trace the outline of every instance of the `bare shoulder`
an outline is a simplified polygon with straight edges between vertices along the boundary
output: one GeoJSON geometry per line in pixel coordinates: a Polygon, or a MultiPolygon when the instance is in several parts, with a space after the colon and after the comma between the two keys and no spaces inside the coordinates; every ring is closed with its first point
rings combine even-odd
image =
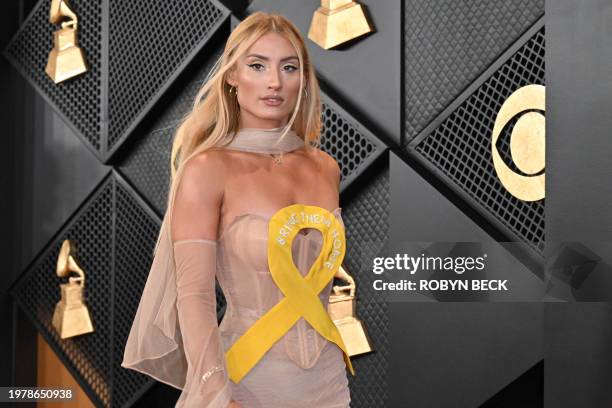
{"type": "Polygon", "coordinates": [[[227,156],[226,152],[221,149],[209,149],[209,150],[202,152],[191,158],[185,166],[184,172],[186,177],[188,175],[196,178],[203,177],[209,178],[214,175],[216,177],[221,177],[226,173],[227,156]]]}
{"type": "Polygon", "coordinates": [[[177,189],[174,204],[172,231],[172,237],[174,241],[182,239],[195,238],[216,239],[220,208],[224,193],[224,176],[225,172],[223,158],[217,151],[210,150],[201,153],[191,158],[185,164],[177,189]]]}
{"type": "Polygon", "coordinates": [[[340,174],[340,168],[338,163],[334,157],[328,153],[320,149],[317,149],[317,153],[322,159],[323,164],[325,173],[333,180],[339,182],[340,174]]]}
{"type": "Polygon", "coordinates": [[[189,198],[195,201],[200,201],[205,198],[209,199],[219,196],[223,193],[224,181],[226,170],[226,161],[222,150],[211,149],[198,154],[190,159],[185,165],[180,183],[179,194],[184,198],[189,198]]]}

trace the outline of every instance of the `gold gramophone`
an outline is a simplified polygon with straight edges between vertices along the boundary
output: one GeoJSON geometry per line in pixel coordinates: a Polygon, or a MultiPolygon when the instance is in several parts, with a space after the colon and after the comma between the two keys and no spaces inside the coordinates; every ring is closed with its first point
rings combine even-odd
{"type": "Polygon", "coordinates": [[[87,71],[84,53],[78,45],[77,38],[77,16],[69,7],[66,0],[52,0],[51,5],[49,19],[51,23],[56,24],[61,23],[61,29],[54,32],[54,47],[50,53],[45,71],[56,84],[83,73],[87,71]]]}
{"type": "Polygon", "coordinates": [[[321,0],[321,7],[314,12],[309,31],[308,37],[324,49],[329,49],[344,43],[373,31],[372,27],[367,19],[362,6],[351,0],[321,0]]]}
{"type": "Polygon", "coordinates": [[[328,304],[328,311],[332,320],[338,329],[345,344],[349,356],[362,354],[373,351],[370,340],[366,332],[363,323],[356,317],[355,310],[355,296],[356,286],[354,280],[341,265],[336,276],[350,284],[346,286],[333,286],[333,292],[330,296],[328,304]],[[348,290],[349,294],[343,293],[348,290]]]}
{"type": "Polygon", "coordinates": [[[69,282],[65,284],[60,284],[61,292],[61,299],[56,305],[53,317],[52,323],[55,328],[63,339],[87,333],[94,331],[89,312],[87,307],[83,301],[83,294],[85,283],[85,273],[78,265],[72,255],[73,250],[73,246],[70,240],[64,240],[59,254],[56,268],[56,272],[59,277],[64,277],[69,276],[71,272],[77,273],[79,277],[69,277],[69,282]]]}

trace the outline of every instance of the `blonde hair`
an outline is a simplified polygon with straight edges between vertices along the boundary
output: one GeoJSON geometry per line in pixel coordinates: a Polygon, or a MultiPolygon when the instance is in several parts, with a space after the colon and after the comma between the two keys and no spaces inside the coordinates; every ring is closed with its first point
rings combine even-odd
{"type": "Polygon", "coordinates": [[[278,33],[288,39],[295,49],[299,60],[300,88],[295,108],[281,137],[285,136],[291,128],[304,139],[307,149],[320,148],[321,122],[321,106],[319,86],[310,57],[301,34],[295,25],[284,16],[260,12],[256,12],[246,18],[233,30],[228,39],[222,55],[216,62],[196,96],[191,111],[186,115],[177,129],[173,140],[170,161],[171,175],[167,206],[167,210],[171,210],[180,175],[189,159],[206,150],[227,144],[229,135],[235,133],[239,128],[239,106],[236,98],[232,97],[229,92],[231,87],[226,81],[229,71],[243,54],[263,35],[270,32],[278,33]],[[304,97],[304,89],[308,96],[304,97]]]}

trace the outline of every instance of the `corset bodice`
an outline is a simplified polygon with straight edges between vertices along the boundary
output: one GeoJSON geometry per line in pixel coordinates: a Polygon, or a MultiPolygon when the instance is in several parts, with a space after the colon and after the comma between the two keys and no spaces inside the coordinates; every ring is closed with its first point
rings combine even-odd
{"type": "MultiPolygon", "coordinates": [[[[218,239],[217,266],[217,277],[226,299],[227,307],[220,329],[224,350],[228,349],[237,339],[263,315],[285,297],[274,281],[269,269],[267,255],[269,217],[253,214],[244,214],[234,218],[218,239]]],[[[266,354],[267,358],[282,359],[290,359],[303,368],[313,367],[324,348],[328,345],[336,347],[320,335],[302,316],[291,328],[266,354]]],[[[302,276],[306,276],[311,266],[319,255],[322,245],[322,233],[315,229],[307,228],[300,231],[295,237],[292,244],[292,260],[302,276]]],[[[318,295],[322,303],[326,309],[333,282],[333,278],[318,295]]],[[[336,208],[332,213],[343,224],[340,213],[342,208],[336,208]]]]}

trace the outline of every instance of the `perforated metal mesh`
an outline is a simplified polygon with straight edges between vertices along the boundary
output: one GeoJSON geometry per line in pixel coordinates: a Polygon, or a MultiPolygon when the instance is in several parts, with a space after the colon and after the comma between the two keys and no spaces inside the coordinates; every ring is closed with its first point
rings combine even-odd
{"type": "Polygon", "coordinates": [[[114,325],[113,348],[114,354],[113,365],[114,373],[112,406],[123,406],[134,394],[151,381],[151,377],[120,367],[127,339],[153,259],[153,252],[160,225],[159,220],[151,216],[138,202],[126,187],[117,182],[116,199],[116,222],[115,231],[116,237],[114,303],[114,325]]]}
{"type": "Polygon", "coordinates": [[[471,83],[505,50],[544,14],[544,0],[518,0],[514,1],[498,0],[449,1],[443,0],[424,1],[420,0],[405,0],[404,6],[405,114],[405,136],[404,143],[408,143],[421,131],[471,83]]]}
{"type": "Polygon", "coordinates": [[[53,32],[59,29],[59,25],[52,25],[49,21],[50,1],[40,0],[26,21],[7,47],[5,53],[8,59],[67,120],[80,136],[96,150],[100,150],[101,140],[101,62],[102,2],[94,1],[73,0],[69,4],[79,18],[78,40],[85,54],[89,71],[79,76],[58,84],[54,83],[45,72],[48,56],[53,47],[53,32]]]}
{"type": "Polygon", "coordinates": [[[190,110],[196,95],[215,62],[222,53],[222,43],[216,48],[209,52],[205,62],[201,63],[198,70],[177,95],[167,103],[167,107],[133,144],[126,152],[125,156],[118,160],[117,167],[121,173],[125,175],[140,193],[156,211],[160,216],[165,212],[170,176],[170,160],[172,140],[180,121],[190,110]]]}
{"type": "MultiPolygon", "coordinates": [[[[451,180],[470,195],[478,203],[538,252],[542,255],[544,243],[544,200],[533,202],[525,202],[516,198],[507,192],[496,176],[491,157],[491,133],[496,116],[502,104],[516,89],[529,84],[545,84],[545,45],[544,28],[542,28],[450,115],[426,138],[416,146],[416,150],[439,169],[451,180]]],[[[507,157],[508,145],[513,124],[506,127],[500,136],[503,141],[500,147],[507,157]]]]}
{"type": "Polygon", "coordinates": [[[369,281],[371,270],[367,267],[374,256],[380,256],[388,242],[389,226],[389,173],[387,164],[383,170],[363,181],[359,194],[343,205],[342,214],[346,229],[347,251],[344,264],[349,272],[355,279],[357,287],[357,315],[364,323],[371,339],[374,352],[351,358],[357,375],[355,377],[348,374],[351,392],[351,407],[386,407],[387,391],[387,376],[389,360],[389,324],[386,303],[380,301],[380,293],[376,293],[370,286],[359,283],[369,281]]]}
{"type": "Polygon", "coordinates": [[[75,216],[72,222],[59,235],[23,275],[11,292],[14,299],[29,317],[54,351],[75,376],[95,404],[107,407],[111,406],[112,335],[113,319],[111,314],[113,286],[112,282],[113,246],[113,180],[108,178],[75,216]],[[75,259],[86,273],[84,297],[90,313],[95,332],[61,340],[52,324],[52,319],[56,303],[60,300],[60,292],[59,283],[67,283],[67,278],[58,278],[55,271],[59,250],[64,239],[71,239],[77,245],[75,259]]]}
{"type": "Polygon", "coordinates": [[[41,0],[6,49],[6,56],[67,121],[84,140],[103,157],[122,142],[131,130],[153,105],[156,99],[216,30],[228,14],[228,10],[209,0],[193,0],[142,2],[125,2],[117,0],[108,0],[108,10],[104,8],[105,2],[87,2],[80,0],[71,0],[70,5],[79,18],[79,42],[85,53],[89,68],[88,72],[59,84],[54,84],[44,71],[49,53],[53,46],[53,32],[59,28],[48,22],[50,2],[41,0]],[[108,46],[108,75],[103,75],[102,52],[108,46]],[[108,128],[102,125],[108,121],[108,128]]]}
{"type": "Polygon", "coordinates": [[[190,54],[210,36],[212,30],[227,13],[210,0],[186,0],[143,2],[128,2],[117,0],[109,0],[110,21],[109,66],[109,126],[108,145],[110,150],[121,139],[130,125],[148,106],[150,101],[183,64],[190,54]]]}
{"type": "Polygon", "coordinates": [[[321,138],[321,148],[333,156],[340,165],[341,173],[341,183],[343,188],[366,168],[368,164],[385,150],[385,146],[373,135],[359,124],[356,120],[346,113],[328,97],[324,96],[322,108],[322,122],[323,126],[321,138]]]}
{"type": "MultiPolygon", "coordinates": [[[[101,406],[122,406],[135,395],[155,382],[148,376],[120,367],[125,345],[153,259],[153,252],[161,221],[126,182],[116,173],[112,172],[59,236],[22,276],[11,292],[13,296],[64,363],[74,374],[94,402],[101,406]],[[58,253],[63,239],[72,239],[77,249],[75,258],[86,274],[85,302],[89,309],[95,332],[64,340],[60,339],[51,323],[54,309],[60,298],[59,283],[68,279],[56,277],[55,272],[58,253]]],[[[217,310],[220,317],[225,303],[222,293],[218,288],[217,301],[217,310]]]]}

